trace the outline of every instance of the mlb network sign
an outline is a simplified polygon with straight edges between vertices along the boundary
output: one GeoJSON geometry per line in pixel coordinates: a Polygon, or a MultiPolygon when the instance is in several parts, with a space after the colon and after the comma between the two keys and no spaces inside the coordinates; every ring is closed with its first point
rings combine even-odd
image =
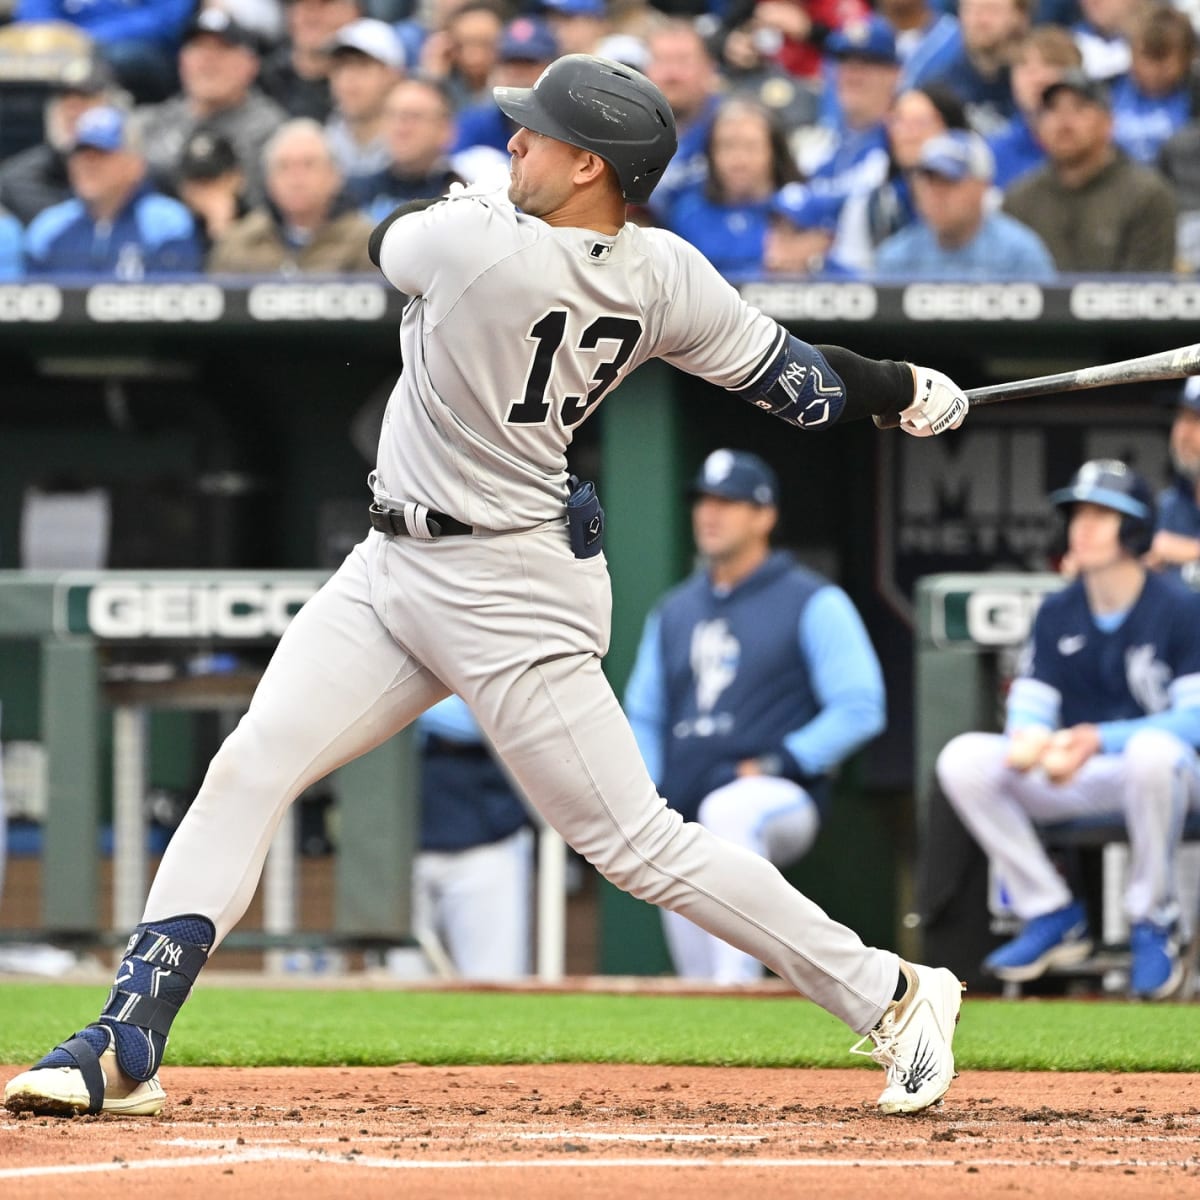
{"type": "Polygon", "coordinates": [[[305,602],[318,590],[316,581],[216,580],[192,580],[183,581],[131,580],[69,585],[65,591],[65,632],[112,640],[149,639],[276,640],[305,602]]]}

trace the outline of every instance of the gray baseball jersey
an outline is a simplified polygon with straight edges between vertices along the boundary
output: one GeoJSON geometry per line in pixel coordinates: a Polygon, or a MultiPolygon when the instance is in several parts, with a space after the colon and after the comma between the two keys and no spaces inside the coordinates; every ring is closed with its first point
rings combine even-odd
{"type": "Polygon", "coordinates": [[[415,501],[486,530],[525,528],[562,515],[567,475],[565,454],[574,430],[630,371],[655,356],[724,388],[744,385],[781,340],[779,325],[748,305],[699,252],[670,232],[627,225],[613,237],[578,228],[558,228],[518,212],[502,194],[484,196],[468,192],[394,222],[381,243],[380,266],[391,283],[414,298],[404,312],[400,336],[405,367],[387,409],[379,449],[375,490],[384,499],[415,501]],[[515,309],[529,314],[527,328],[514,330],[508,316],[515,309]]]}

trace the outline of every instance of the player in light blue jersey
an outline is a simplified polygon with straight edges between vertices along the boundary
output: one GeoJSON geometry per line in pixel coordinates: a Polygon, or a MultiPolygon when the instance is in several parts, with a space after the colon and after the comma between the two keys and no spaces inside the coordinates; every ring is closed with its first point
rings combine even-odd
{"type": "Polygon", "coordinates": [[[1037,833],[1036,825],[1091,815],[1123,816],[1128,831],[1131,862],[1124,904],[1131,926],[1131,992],[1154,1000],[1173,994],[1184,976],[1177,941],[1176,857],[1186,815],[1200,806],[1200,596],[1171,578],[1148,571],[1143,562],[1154,527],[1154,500],[1147,483],[1120,461],[1098,459],[1082,466],[1068,487],[1052,493],[1051,502],[1068,514],[1068,553],[1078,576],[1065,590],[1046,598],[1035,619],[1026,668],[1010,690],[1005,734],[967,733],[952,740],[938,757],[937,774],[946,797],[994,864],[1024,925],[1019,935],[985,959],[984,968],[1005,981],[1022,982],[1037,978],[1052,966],[1080,963],[1091,953],[1087,914],[1054,867],[1037,833]]]}

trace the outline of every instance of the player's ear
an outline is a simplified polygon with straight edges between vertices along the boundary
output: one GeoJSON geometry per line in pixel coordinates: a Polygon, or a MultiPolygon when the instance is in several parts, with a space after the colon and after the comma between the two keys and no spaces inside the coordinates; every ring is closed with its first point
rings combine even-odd
{"type": "Polygon", "coordinates": [[[589,184],[602,177],[609,168],[605,160],[591,151],[583,151],[577,167],[576,181],[581,184],[589,184]]]}

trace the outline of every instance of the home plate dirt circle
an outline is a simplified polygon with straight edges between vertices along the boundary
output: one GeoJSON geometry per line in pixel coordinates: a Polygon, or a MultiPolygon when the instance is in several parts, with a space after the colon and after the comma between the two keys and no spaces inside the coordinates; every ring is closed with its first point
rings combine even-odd
{"type": "Polygon", "coordinates": [[[878,1198],[992,1196],[1200,1197],[1200,1076],[966,1072],[940,1107],[913,1117],[880,1117],[872,1108],[882,1075],[866,1070],[734,1069],[561,1064],[548,1066],[240,1069],[168,1067],[161,1075],[170,1099],[160,1118],[0,1118],[0,1193],[9,1198],[85,1196],[185,1200],[212,1196],[306,1200],[329,1196],[462,1198],[721,1197],[737,1196],[878,1198]]]}

